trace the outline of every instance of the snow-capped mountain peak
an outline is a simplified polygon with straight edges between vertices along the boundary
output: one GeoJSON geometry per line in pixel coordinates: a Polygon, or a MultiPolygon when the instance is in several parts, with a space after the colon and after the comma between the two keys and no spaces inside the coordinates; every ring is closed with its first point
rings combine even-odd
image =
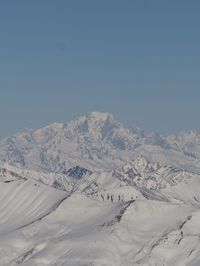
{"type": "MultiPolygon", "coordinates": [[[[141,130],[135,130],[124,127],[123,124],[116,120],[114,116],[108,113],[93,112],[73,120],[66,124],[58,123],[54,123],[41,129],[33,130],[25,130],[12,136],[0,141],[0,159],[14,165],[26,167],[35,170],[48,171],[52,172],[56,171],[61,173],[77,165],[92,171],[97,170],[111,170],[142,155],[150,161],[169,164],[182,167],[186,165],[194,168],[198,167],[197,159],[200,158],[200,148],[199,135],[197,131],[180,137],[164,137],[157,134],[146,134],[141,130]]],[[[145,167],[145,162],[142,163],[143,167],[145,167]]]]}
{"type": "Polygon", "coordinates": [[[90,112],[92,113],[88,114],[88,117],[95,120],[96,121],[105,121],[109,119],[112,120],[114,120],[114,116],[112,114],[105,112],[99,112],[93,111],[95,112],[90,112]]]}
{"type": "Polygon", "coordinates": [[[105,133],[106,128],[107,130],[111,130],[111,129],[120,127],[120,123],[114,118],[114,116],[108,113],[93,112],[85,116],[82,116],[74,120],[73,120],[66,125],[66,134],[69,133],[69,135],[74,136],[75,138],[76,134],[88,136],[89,135],[95,139],[102,138],[105,133]]]}
{"type": "Polygon", "coordinates": [[[1,254],[0,265],[48,265],[52,263],[57,266],[66,265],[152,265],[199,265],[199,216],[200,196],[199,187],[200,181],[199,166],[200,152],[199,131],[193,131],[174,137],[163,137],[158,134],[147,134],[141,130],[127,129],[110,114],[106,113],[93,112],[85,116],[80,117],[66,124],[60,124],[54,123],[46,127],[36,130],[26,130],[0,141],[0,237],[0,248],[1,254]]]}

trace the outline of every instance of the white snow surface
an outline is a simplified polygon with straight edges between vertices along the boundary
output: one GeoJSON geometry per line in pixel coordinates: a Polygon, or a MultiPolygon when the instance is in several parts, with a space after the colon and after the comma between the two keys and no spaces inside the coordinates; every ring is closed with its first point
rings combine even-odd
{"type": "Polygon", "coordinates": [[[15,135],[0,141],[0,266],[131,266],[135,265],[148,266],[200,266],[200,170],[199,166],[200,152],[200,131],[195,130],[165,137],[155,134],[148,134],[138,129],[127,129],[110,114],[94,112],[88,115],[78,118],[67,124],[61,124],[55,123],[44,128],[36,130],[27,129],[15,135]]]}

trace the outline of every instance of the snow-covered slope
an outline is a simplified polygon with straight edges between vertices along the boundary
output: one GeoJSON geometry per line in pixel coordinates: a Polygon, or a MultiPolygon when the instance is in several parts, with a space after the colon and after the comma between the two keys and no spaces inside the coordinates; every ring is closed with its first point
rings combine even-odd
{"type": "Polygon", "coordinates": [[[167,137],[167,140],[173,147],[182,152],[186,155],[195,158],[200,158],[200,130],[189,130],[191,131],[181,132],[180,133],[175,135],[171,135],[167,137]]]}
{"type": "Polygon", "coordinates": [[[18,265],[31,266],[129,266],[137,265],[148,266],[200,266],[200,162],[200,136],[199,131],[195,130],[166,137],[156,134],[147,134],[143,131],[138,129],[127,129],[110,114],[94,112],[88,115],[76,119],[67,124],[59,124],[55,123],[37,130],[26,130],[0,141],[0,266],[14,266],[18,265]]]}
{"type": "Polygon", "coordinates": [[[26,181],[17,181],[10,183],[0,183],[0,236],[8,234],[8,233],[32,223],[40,219],[46,215],[60,203],[63,199],[67,197],[69,193],[60,191],[54,189],[32,180],[26,181]]]}
{"type": "MultiPolygon", "coordinates": [[[[57,208],[40,220],[38,219],[32,223],[20,223],[21,227],[14,231],[13,222],[8,219],[6,229],[0,226],[5,233],[0,237],[0,250],[1,254],[0,265],[5,266],[24,265],[28,266],[39,265],[54,265],[58,266],[65,265],[73,266],[94,265],[125,265],[129,266],[134,265],[181,265],[197,265],[192,263],[199,260],[199,241],[198,237],[199,225],[198,221],[199,213],[197,206],[189,205],[180,203],[174,204],[168,202],[143,199],[139,199],[123,202],[117,202],[93,200],[77,192],[73,194],[62,202],[57,208]],[[10,222],[12,230],[7,230],[9,223],[10,222]]],[[[20,200],[21,207],[25,201],[20,200]]]]}

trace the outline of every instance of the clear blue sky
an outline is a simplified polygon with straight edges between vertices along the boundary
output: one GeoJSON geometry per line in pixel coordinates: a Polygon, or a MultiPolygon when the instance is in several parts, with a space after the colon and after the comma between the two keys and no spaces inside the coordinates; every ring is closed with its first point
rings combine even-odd
{"type": "Polygon", "coordinates": [[[26,127],[37,128],[52,122],[67,122],[72,118],[93,111],[104,111],[111,112],[127,126],[138,126],[149,131],[155,131],[165,134],[191,128],[200,128],[200,1],[186,0],[88,0],[2,0],[0,6],[0,138],[26,127]]]}

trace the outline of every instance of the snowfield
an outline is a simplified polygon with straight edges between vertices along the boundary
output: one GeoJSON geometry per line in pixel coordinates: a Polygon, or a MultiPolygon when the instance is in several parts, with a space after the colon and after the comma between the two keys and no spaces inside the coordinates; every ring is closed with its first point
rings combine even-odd
{"type": "Polygon", "coordinates": [[[9,266],[131,266],[135,265],[148,266],[200,266],[200,170],[199,165],[200,155],[200,131],[193,131],[167,137],[163,137],[157,134],[149,135],[140,130],[126,129],[110,114],[93,112],[87,116],[79,118],[67,124],[54,124],[38,130],[25,130],[0,142],[0,266],[9,266]]]}

